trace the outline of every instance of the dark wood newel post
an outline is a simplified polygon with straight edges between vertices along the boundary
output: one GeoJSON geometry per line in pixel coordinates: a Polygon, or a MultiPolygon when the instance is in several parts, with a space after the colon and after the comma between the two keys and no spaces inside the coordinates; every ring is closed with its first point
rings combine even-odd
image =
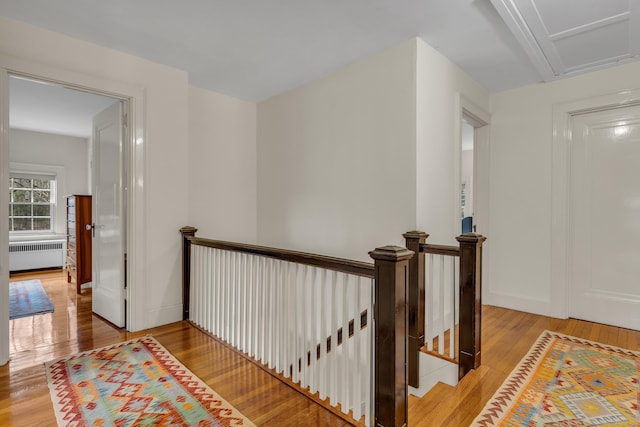
{"type": "Polygon", "coordinates": [[[183,320],[189,320],[189,306],[190,284],[190,271],[191,249],[191,244],[188,237],[194,237],[197,230],[197,228],[190,226],[183,226],[180,230],[182,237],[182,284],[183,290],[182,294],[183,306],[183,320]]]}
{"type": "Polygon", "coordinates": [[[460,313],[459,336],[459,379],[471,370],[479,367],[481,363],[481,327],[482,259],[482,246],[486,238],[480,234],[468,233],[455,238],[460,243],[460,313]]]}
{"type": "Polygon", "coordinates": [[[413,251],[414,255],[409,261],[408,265],[409,283],[407,307],[408,311],[408,384],[413,387],[419,388],[419,355],[420,349],[424,344],[425,304],[425,254],[420,252],[420,244],[425,242],[429,235],[420,231],[410,231],[403,235],[407,249],[413,251]]]}
{"type": "Polygon", "coordinates": [[[375,325],[374,338],[375,345],[374,390],[374,425],[380,427],[399,427],[407,425],[408,404],[407,395],[407,312],[406,305],[408,282],[408,263],[413,254],[410,250],[396,246],[384,246],[369,253],[375,264],[375,292],[374,321],[375,325]]]}

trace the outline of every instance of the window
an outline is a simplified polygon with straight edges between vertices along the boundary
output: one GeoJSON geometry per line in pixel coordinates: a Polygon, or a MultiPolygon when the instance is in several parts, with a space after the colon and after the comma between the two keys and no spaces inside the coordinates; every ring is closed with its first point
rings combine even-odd
{"type": "Polygon", "coordinates": [[[10,173],[9,204],[9,232],[52,232],[53,228],[56,196],[55,195],[56,185],[55,176],[45,175],[10,173]]]}

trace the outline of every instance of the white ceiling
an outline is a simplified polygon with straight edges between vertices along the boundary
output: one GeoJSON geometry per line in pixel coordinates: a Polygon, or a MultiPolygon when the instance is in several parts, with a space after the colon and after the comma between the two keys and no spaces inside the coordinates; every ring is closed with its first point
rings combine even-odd
{"type": "MultiPolygon", "coordinates": [[[[242,99],[257,102],[323,76],[352,62],[414,37],[420,37],[459,66],[491,93],[541,81],[546,81],[638,58],[640,38],[640,0],[253,0],[114,0],[101,2],[82,0],[0,0],[0,15],[182,69],[189,73],[190,84],[242,99]]],[[[11,93],[12,102],[22,94],[17,90],[11,93]]]]}
{"type": "Polygon", "coordinates": [[[9,90],[10,96],[10,128],[87,138],[92,135],[92,119],[94,115],[116,102],[116,99],[80,91],[19,78],[11,77],[9,90]]]}

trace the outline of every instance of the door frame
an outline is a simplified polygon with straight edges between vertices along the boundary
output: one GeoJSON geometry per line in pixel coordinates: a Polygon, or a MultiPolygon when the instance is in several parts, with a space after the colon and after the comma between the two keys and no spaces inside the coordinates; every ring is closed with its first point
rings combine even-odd
{"type": "Polygon", "coordinates": [[[550,303],[550,316],[566,319],[569,315],[569,282],[568,278],[569,264],[568,242],[570,222],[569,217],[570,212],[568,204],[568,180],[570,172],[570,146],[572,139],[572,118],[576,115],[636,105],[640,105],[640,89],[626,91],[598,96],[554,105],[553,110],[552,177],[551,199],[551,258],[550,262],[551,270],[551,285],[552,296],[550,303]]]}
{"type": "Polygon", "coordinates": [[[454,139],[456,143],[454,149],[453,179],[455,191],[453,197],[454,227],[451,231],[453,237],[460,235],[460,223],[459,216],[461,179],[462,137],[462,122],[464,118],[474,127],[473,184],[473,204],[472,208],[474,216],[478,216],[484,227],[484,232],[488,233],[488,221],[489,185],[488,177],[489,165],[489,132],[479,132],[479,129],[489,130],[491,115],[464,95],[458,92],[455,97],[454,106],[456,112],[455,119],[454,139]]]}
{"type": "MultiPolygon", "coordinates": [[[[146,232],[144,220],[146,210],[145,185],[146,130],[144,121],[146,92],[144,88],[102,77],[87,75],[60,68],[47,66],[0,54],[0,209],[7,209],[8,200],[9,152],[9,77],[15,75],[60,85],[65,87],[120,99],[128,102],[128,140],[129,172],[126,195],[127,199],[127,261],[126,278],[128,285],[126,293],[126,306],[127,330],[136,331],[145,328],[146,303],[144,297],[147,288],[144,270],[146,263],[144,244],[146,240],[146,232]]],[[[9,284],[8,251],[9,241],[7,224],[0,226],[0,293],[7,296],[0,299],[0,366],[9,361],[9,313],[8,300],[9,284]]]]}

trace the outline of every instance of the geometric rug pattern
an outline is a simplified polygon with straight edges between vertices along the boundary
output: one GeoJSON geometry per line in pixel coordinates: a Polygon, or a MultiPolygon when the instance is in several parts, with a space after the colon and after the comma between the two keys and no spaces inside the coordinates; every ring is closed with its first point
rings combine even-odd
{"type": "Polygon", "coordinates": [[[534,426],[557,427],[598,426],[640,426],[640,352],[628,350],[545,330],[540,336],[527,355],[523,358],[470,426],[534,426]]]}
{"type": "Polygon", "coordinates": [[[148,336],[46,362],[45,367],[51,397],[59,426],[115,426],[119,427],[136,426],[255,426],[251,422],[178,361],[154,338],[148,336]]]}
{"type": "Polygon", "coordinates": [[[31,280],[14,282],[10,283],[9,293],[10,319],[12,319],[53,312],[54,308],[52,303],[38,279],[31,280]]]}

